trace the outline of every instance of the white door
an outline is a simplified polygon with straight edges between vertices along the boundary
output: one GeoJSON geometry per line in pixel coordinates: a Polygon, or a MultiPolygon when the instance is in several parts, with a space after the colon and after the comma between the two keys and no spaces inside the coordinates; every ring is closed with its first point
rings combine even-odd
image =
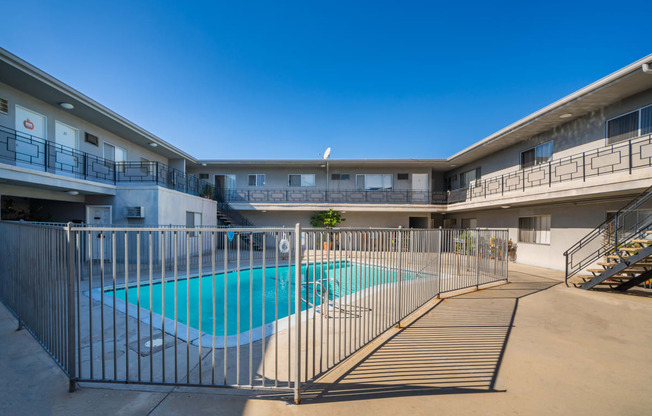
{"type": "Polygon", "coordinates": [[[78,130],[58,121],[55,121],[55,141],[57,145],[55,150],[56,156],[56,169],[57,173],[74,177],[81,170],[78,164],[78,156],[76,153],[78,145],[78,130]]]}
{"type": "Polygon", "coordinates": [[[46,117],[40,114],[17,105],[16,106],[15,116],[16,140],[16,166],[36,168],[40,168],[44,170],[46,165],[45,156],[46,122],[46,117]]]}
{"type": "MultiPolygon", "coordinates": [[[[106,261],[111,259],[111,247],[112,245],[110,233],[107,232],[103,233],[97,231],[92,233],[92,248],[91,246],[93,260],[97,261],[101,259],[102,251],[104,254],[104,260],[106,261]]],[[[108,226],[112,225],[111,212],[111,206],[87,206],[87,221],[88,225],[97,227],[108,226]]]]}
{"type": "Polygon", "coordinates": [[[428,190],[428,174],[412,174],[412,202],[417,202],[428,203],[429,199],[428,190]]]}

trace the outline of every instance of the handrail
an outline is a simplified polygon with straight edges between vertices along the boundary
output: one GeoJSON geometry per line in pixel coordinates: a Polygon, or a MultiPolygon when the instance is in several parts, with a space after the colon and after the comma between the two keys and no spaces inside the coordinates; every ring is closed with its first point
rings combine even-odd
{"type": "Polygon", "coordinates": [[[527,168],[473,181],[469,186],[449,191],[447,204],[452,204],[471,201],[477,198],[485,198],[491,195],[503,195],[504,193],[544,186],[550,187],[554,184],[575,180],[580,180],[584,181],[588,178],[627,170],[631,173],[633,169],[652,166],[652,160],[644,154],[642,149],[644,145],[652,144],[652,134],[646,134],[624,141],[615,143],[588,151],[567,156],[527,168]],[[608,159],[612,155],[618,155],[618,158],[608,159]]]}
{"type": "Polygon", "coordinates": [[[161,162],[149,161],[131,161],[117,162],[85,152],[42,138],[26,134],[4,126],[0,125],[0,143],[4,144],[0,150],[0,161],[7,160],[22,165],[27,165],[67,176],[104,183],[150,183],[159,185],[185,193],[213,198],[212,192],[213,187],[212,183],[167,165],[161,162]],[[26,146],[21,150],[16,147],[26,146]]]}
{"type": "Polygon", "coordinates": [[[583,269],[602,255],[606,255],[618,252],[618,247],[639,236],[652,227],[652,213],[641,220],[639,217],[640,213],[640,208],[649,201],[652,201],[652,185],[615,213],[613,218],[606,220],[587,234],[563,253],[566,259],[565,281],[568,286],[568,279],[583,269]],[[573,261],[573,256],[598,238],[606,235],[608,239],[607,242],[602,244],[598,249],[594,250],[575,263],[573,261]],[[628,226],[626,221],[631,214],[636,214],[636,221],[628,226]]]}

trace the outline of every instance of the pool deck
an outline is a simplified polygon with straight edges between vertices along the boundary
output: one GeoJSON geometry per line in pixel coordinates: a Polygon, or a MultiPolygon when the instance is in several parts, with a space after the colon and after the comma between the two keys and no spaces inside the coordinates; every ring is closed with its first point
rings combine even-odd
{"type": "Polygon", "coordinates": [[[303,405],[289,405],[285,394],[183,387],[113,386],[83,383],[74,394],[67,391],[68,380],[28,332],[16,330],[16,321],[3,305],[0,309],[0,415],[69,414],[145,415],[182,414],[305,414],[309,415],[452,414],[590,414],[594,415],[647,414],[652,406],[652,359],[649,348],[652,341],[652,298],[606,292],[584,291],[563,286],[561,272],[510,263],[509,284],[431,302],[423,315],[399,330],[393,329],[325,376],[304,394],[303,405]]]}

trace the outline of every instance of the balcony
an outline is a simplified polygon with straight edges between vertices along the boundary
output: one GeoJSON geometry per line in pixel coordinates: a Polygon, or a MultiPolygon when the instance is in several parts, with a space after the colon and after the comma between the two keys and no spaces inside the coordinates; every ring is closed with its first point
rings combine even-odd
{"type": "Polygon", "coordinates": [[[212,189],[212,183],[188,174],[159,162],[116,162],[33,136],[28,135],[0,125],[0,163],[59,175],[67,177],[114,185],[123,184],[148,184],[162,186],[166,188],[194,195],[201,195],[212,189]]]}
{"type": "Polygon", "coordinates": [[[257,189],[235,189],[218,192],[217,200],[222,198],[227,202],[236,204],[241,203],[309,203],[356,204],[417,204],[424,205],[435,204],[439,205],[446,204],[446,193],[407,189],[403,190],[330,190],[314,188],[300,188],[272,189],[261,188],[257,189]]]}
{"type": "Polygon", "coordinates": [[[516,171],[475,181],[468,187],[450,191],[447,200],[447,204],[452,204],[475,201],[482,201],[498,195],[511,197],[518,196],[517,192],[522,192],[532,189],[546,187],[551,188],[558,184],[576,181],[579,186],[588,179],[611,175],[618,173],[631,173],[636,170],[652,166],[652,135],[646,135],[608,146],[558,159],[547,163],[516,171]]]}

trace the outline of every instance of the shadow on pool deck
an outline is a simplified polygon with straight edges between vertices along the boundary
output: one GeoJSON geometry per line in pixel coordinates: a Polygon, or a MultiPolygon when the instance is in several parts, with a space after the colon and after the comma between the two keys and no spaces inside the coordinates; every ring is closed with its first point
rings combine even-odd
{"type": "Polygon", "coordinates": [[[443,300],[415,321],[394,335],[338,376],[328,381],[328,375],[303,392],[303,403],[333,402],[379,398],[447,394],[503,392],[497,377],[518,308],[519,299],[548,289],[560,283],[556,280],[519,273],[509,284],[462,295],[443,300]]]}

